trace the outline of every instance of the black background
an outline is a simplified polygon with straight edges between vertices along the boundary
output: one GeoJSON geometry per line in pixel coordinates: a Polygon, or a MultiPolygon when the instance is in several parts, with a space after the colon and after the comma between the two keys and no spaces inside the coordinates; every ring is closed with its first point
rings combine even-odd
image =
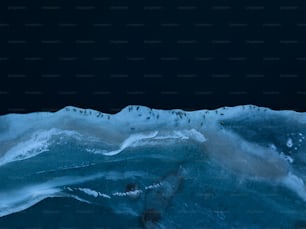
{"type": "Polygon", "coordinates": [[[0,23],[0,114],[16,112],[53,111],[68,105],[95,109],[112,114],[130,104],[134,104],[166,109],[179,108],[188,110],[207,109],[244,104],[251,104],[270,107],[274,109],[293,109],[299,111],[306,111],[306,51],[306,2],[302,0],[271,1],[261,0],[199,0],[177,1],[145,0],[115,1],[108,0],[94,1],[59,1],[10,0],[1,2],[0,23]]]}

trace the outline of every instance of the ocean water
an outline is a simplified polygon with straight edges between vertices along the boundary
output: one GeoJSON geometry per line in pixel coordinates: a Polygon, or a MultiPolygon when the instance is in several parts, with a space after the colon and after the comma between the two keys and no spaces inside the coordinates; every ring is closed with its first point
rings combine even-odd
{"type": "Polygon", "coordinates": [[[270,109],[247,105],[248,106],[225,107],[214,110],[203,110],[188,112],[181,110],[156,110],[141,106],[128,106],[119,113],[112,115],[92,110],[73,107],[67,107],[55,113],[41,112],[26,114],[7,114],[0,117],[0,228],[306,228],[306,114],[292,111],[275,111],[270,109]]]}

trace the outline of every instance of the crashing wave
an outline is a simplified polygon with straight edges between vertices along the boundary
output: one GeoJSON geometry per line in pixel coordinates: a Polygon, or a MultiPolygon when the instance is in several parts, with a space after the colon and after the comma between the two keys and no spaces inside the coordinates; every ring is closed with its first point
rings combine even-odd
{"type": "MultiPolygon", "coordinates": [[[[195,227],[217,225],[224,228],[248,225],[246,216],[234,214],[235,198],[234,191],[244,193],[250,204],[255,200],[261,202],[260,208],[278,217],[287,211],[291,213],[283,223],[290,226],[306,217],[300,210],[306,208],[306,156],[305,152],[306,114],[292,111],[276,111],[250,105],[249,106],[225,107],[215,110],[203,110],[188,112],[181,110],[158,110],[140,106],[128,106],[119,113],[112,115],[93,110],[67,107],[54,113],[42,112],[27,114],[11,114],[0,116],[0,176],[2,183],[0,190],[0,217],[26,209],[48,197],[62,197],[73,198],[91,204],[106,206],[116,213],[136,216],[140,218],[141,225],[146,228],[191,228],[178,218],[181,211],[191,211],[196,213],[187,220],[197,220],[195,227]],[[292,211],[291,200],[296,204],[292,211]],[[229,200],[223,201],[230,192],[229,200]],[[281,200],[276,196],[286,196],[281,200]],[[223,208],[232,209],[227,212],[223,208]]],[[[258,220],[258,227],[267,226],[265,218],[258,220]]],[[[241,203],[235,210],[241,213],[247,207],[241,203]]]]}

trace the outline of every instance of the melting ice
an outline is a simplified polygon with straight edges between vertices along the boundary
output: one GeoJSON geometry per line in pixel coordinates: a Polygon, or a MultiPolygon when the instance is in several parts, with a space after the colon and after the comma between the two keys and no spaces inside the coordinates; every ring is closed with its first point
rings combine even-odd
{"type": "Polygon", "coordinates": [[[128,106],[119,113],[112,115],[92,110],[73,107],[67,107],[55,113],[41,112],[26,114],[11,114],[0,116],[0,216],[4,217],[27,209],[47,198],[72,198],[85,203],[104,206],[119,217],[125,215],[135,219],[135,227],[150,228],[188,228],[211,227],[215,228],[246,227],[250,228],[279,227],[293,228],[306,223],[306,147],[305,143],[306,127],[306,114],[292,111],[279,111],[248,105],[249,106],[225,107],[215,110],[203,110],[188,112],[181,110],[158,110],[140,106],[128,106]]]}

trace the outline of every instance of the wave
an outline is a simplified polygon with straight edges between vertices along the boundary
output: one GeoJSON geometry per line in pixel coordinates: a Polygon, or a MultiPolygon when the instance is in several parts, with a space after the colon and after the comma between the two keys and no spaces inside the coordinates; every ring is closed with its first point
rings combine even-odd
{"type": "Polygon", "coordinates": [[[122,142],[119,149],[112,151],[107,152],[107,151],[102,152],[100,151],[94,151],[94,153],[101,154],[108,156],[113,156],[118,154],[130,147],[135,147],[137,146],[153,144],[154,145],[163,143],[167,140],[186,140],[191,139],[199,142],[203,142],[206,141],[204,135],[194,129],[189,130],[173,131],[168,131],[164,133],[159,133],[159,131],[156,131],[145,133],[132,134],[126,139],[122,142]],[[147,140],[152,140],[150,141],[147,140]]]}
{"type": "Polygon", "coordinates": [[[134,144],[140,141],[145,139],[154,138],[158,133],[158,131],[155,131],[150,133],[144,134],[146,133],[133,134],[126,139],[121,145],[119,149],[114,151],[108,152],[104,152],[103,154],[108,156],[112,156],[117,154],[121,152],[128,147],[130,147],[134,144]]]}
{"type": "Polygon", "coordinates": [[[58,136],[64,136],[78,139],[79,140],[81,139],[81,135],[74,131],[61,130],[59,129],[54,128],[44,131],[37,131],[32,134],[26,139],[22,140],[19,142],[15,141],[14,146],[9,149],[8,151],[0,153],[1,157],[0,158],[0,166],[11,162],[23,160],[31,158],[49,150],[48,148],[52,143],[51,141],[53,137],[58,136]]]}
{"type": "MultiPolygon", "coordinates": [[[[178,217],[178,211],[193,211],[206,213],[207,222],[199,225],[204,226],[209,225],[210,220],[222,227],[232,227],[231,222],[237,215],[226,214],[221,210],[214,209],[215,205],[207,196],[212,191],[216,196],[229,208],[234,207],[234,196],[231,200],[221,200],[225,193],[237,188],[248,197],[250,204],[254,199],[263,203],[261,207],[278,217],[280,213],[291,209],[288,203],[293,201],[296,209],[304,209],[306,205],[306,193],[305,180],[306,176],[305,135],[306,114],[292,111],[274,111],[267,108],[252,106],[222,107],[216,110],[203,110],[188,112],[181,110],[158,110],[140,106],[129,106],[113,116],[95,110],[67,107],[55,113],[41,112],[21,115],[11,114],[0,116],[0,177],[2,181],[0,188],[0,216],[5,216],[27,209],[48,197],[67,197],[91,204],[104,206],[119,214],[129,214],[140,217],[143,227],[148,228],[160,226],[167,227],[178,217]],[[267,194],[273,191],[275,195],[268,198],[276,209],[266,206],[267,194]],[[222,215],[222,219],[218,217],[226,226],[214,220],[215,211],[222,215]],[[287,196],[281,201],[275,196],[283,195],[287,196]],[[248,187],[249,183],[255,184],[255,195],[254,188],[248,187]],[[185,205],[187,198],[194,204],[185,205]],[[217,179],[222,179],[222,189],[217,179]],[[174,212],[173,205],[179,210],[174,212]],[[190,196],[191,191],[197,195],[190,196]]],[[[303,217],[297,213],[287,219],[290,223],[303,217]]],[[[240,216],[240,223],[246,225],[246,217],[240,216]]],[[[237,211],[242,211],[246,208],[241,204],[237,211]]],[[[263,217],[260,226],[266,225],[263,217]]]]}
{"type": "Polygon", "coordinates": [[[284,177],[282,181],[284,185],[296,193],[306,202],[306,186],[303,180],[299,177],[289,172],[287,176],[284,177]]]}

